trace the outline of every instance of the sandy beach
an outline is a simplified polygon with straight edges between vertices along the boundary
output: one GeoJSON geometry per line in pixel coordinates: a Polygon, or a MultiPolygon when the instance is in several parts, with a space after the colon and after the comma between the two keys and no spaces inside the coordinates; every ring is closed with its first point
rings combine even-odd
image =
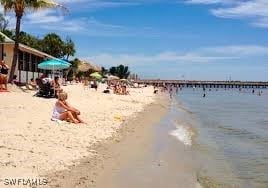
{"type": "MultiPolygon", "coordinates": [[[[80,187],[78,188],[96,187],[100,188],[105,187],[121,187],[113,184],[117,183],[115,176],[122,171],[125,164],[130,164],[134,162],[136,158],[147,155],[150,147],[154,136],[153,128],[168,111],[168,101],[166,98],[157,96],[154,102],[146,106],[142,111],[137,113],[133,116],[123,123],[122,127],[115,136],[95,146],[94,148],[96,155],[92,157],[87,157],[81,160],[78,165],[72,166],[70,169],[61,171],[53,172],[47,176],[51,179],[50,187],[62,187],[67,188],[80,187]]],[[[138,176],[134,176],[141,180],[145,177],[138,176]]],[[[135,186],[137,182],[132,185],[135,186]]]]}
{"type": "Polygon", "coordinates": [[[105,86],[101,86],[97,92],[94,90],[85,89],[80,84],[62,87],[68,94],[68,102],[82,112],[81,118],[88,124],[86,125],[82,124],[76,125],[68,123],[59,123],[51,121],[51,115],[56,99],[48,99],[33,97],[34,92],[23,92],[17,89],[10,88],[11,92],[7,93],[1,93],[0,98],[0,118],[1,120],[0,133],[1,138],[0,143],[0,180],[1,178],[0,187],[10,187],[4,184],[6,179],[15,178],[30,178],[32,179],[40,177],[47,178],[46,175],[55,172],[67,170],[79,164],[81,160],[85,159],[94,158],[97,154],[94,148],[110,138],[110,139],[117,135],[121,128],[127,120],[136,116],[138,112],[143,111],[146,106],[152,103],[156,100],[151,87],[135,89],[130,89],[131,95],[127,96],[108,94],[101,93],[105,86]]]}

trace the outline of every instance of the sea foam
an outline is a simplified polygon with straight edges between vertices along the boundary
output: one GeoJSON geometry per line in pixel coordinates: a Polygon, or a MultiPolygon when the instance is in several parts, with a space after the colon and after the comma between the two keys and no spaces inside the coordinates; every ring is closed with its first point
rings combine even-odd
{"type": "Polygon", "coordinates": [[[193,145],[192,144],[192,138],[193,134],[191,130],[190,129],[183,126],[178,126],[177,129],[174,130],[170,132],[170,136],[171,135],[175,137],[180,141],[186,145],[189,146],[193,145]]]}

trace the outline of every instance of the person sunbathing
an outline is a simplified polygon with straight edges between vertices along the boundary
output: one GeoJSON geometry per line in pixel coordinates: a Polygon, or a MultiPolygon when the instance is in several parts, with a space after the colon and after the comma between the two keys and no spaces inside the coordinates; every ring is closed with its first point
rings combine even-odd
{"type": "Polygon", "coordinates": [[[14,75],[11,83],[14,85],[19,86],[20,84],[19,80],[17,79],[17,75],[14,75]]]}
{"type": "Polygon", "coordinates": [[[129,90],[128,92],[127,87],[128,86],[124,85],[120,88],[122,88],[122,94],[125,95],[129,95],[129,90]]]}
{"type": "Polygon", "coordinates": [[[75,108],[70,106],[66,101],[68,97],[67,93],[63,92],[60,92],[58,96],[58,100],[55,105],[53,110],[52,119],[53,120],[69,121],[72,123],[78,124],[79,123],[85,123],[79,118],[80,112],[80,111],[75,108]]]}
{"type": "Polygon", "coordinates": [[[121,85],[116,85],[115,88],[114,93],[120,95],[122,94],[122,89],[121,85]]]}
{"type": "Polygon", "coordinates": [[[35,80],[33,79],[35,78],[31,78],[28,84],[27,83],[27,88],[30,90],[36,90],[37,89],[37,85],[35,80]]]}

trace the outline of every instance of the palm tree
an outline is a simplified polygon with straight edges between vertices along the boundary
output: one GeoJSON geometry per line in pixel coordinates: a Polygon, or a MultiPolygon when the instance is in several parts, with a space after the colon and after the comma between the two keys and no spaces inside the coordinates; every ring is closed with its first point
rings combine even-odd
{"type": "Polygon", "coordinates": [[[12,79],[16,68],[19,46],[19,38],[20,30],[21,20],[24,14],[27,9],[37,10],[47,8],[53,8],[58,7],[62,8],[66,10],[63,6],[52,0],[0,0],[0,4],[4,7],[4,12],[10,11],[14,11],[15,12],[16,20],[15,39],[15,44],[13,54],[13,58],[10,72],[9,81],[10,83],[12,79]]]}
{"type": "Polygon", "coordinates": [[[104,67],[101,67],[101,72],[100,73],[103,77],[110,72],[109,71],[109,70],[104,67]]]}
{"type": "Polygon", "coordinates": [[[78,58],[76,58],[73,60],[68,62],[72,64],[71,65],[69,69],[67,70],[66,74],[67,78],[69,75],[69,77],[77,74],[78,72],[78,68],[80,61],[78,58]],[[69,74],[72,73],[71,75],[69,74]]]}
{"type": "Polygon", "coordinates": [[[116,67],[111,67],[109,70],[110,74],[117,76],[121,79],[127,79],[130,73],[129,70],[128,66],[120,65],[116,67]]]}
{"type": "Polygon", "coordinates": [[[68,37],[67,36],[66,41],[63,48],[63,51],[64,55],[63,53],[64,57],[66,54],[66,58],[68,61],[69,57],[70,56],[74,56],[75,52],[76,52],[75,48],[75,44],[74,43],[70,37],[68,37]]]}
{"type": "Polygon", "coordinates": [[[120,66],[116,67],[117,71],[115,72],[117,72],[117,76],[121,79],[127,79],[130,73],[128,67],[129,66],[119,65],[120,66]]]}
{"type": "Polygon", "coordinates": [[[62,58],[64,55],[64,42],[58,34],[54,33],[49,33],[44,37],[42,41],[43,47],[42,51],[51,55],[58,58],[62,58]]]}
{"type": "Polygon", "coordinates": [[[8,27],[9,22],[4,16],[1,12],[0,15],[0,29],[2,33],[5,29],[6,31],[7,25],[8,27]]]}

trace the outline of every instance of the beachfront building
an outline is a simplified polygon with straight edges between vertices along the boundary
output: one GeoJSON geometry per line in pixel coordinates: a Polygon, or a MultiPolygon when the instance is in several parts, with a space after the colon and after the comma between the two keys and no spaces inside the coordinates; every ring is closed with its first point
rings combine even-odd
{"type": "MultiPolygon", "coordinates": [[[[19,44],[19,50],[17,66],[15,71],[15,75],[17,75],[17,79],[22,83],[26,83],[32,78],[36,79],[35,78],[39,77],[42,73],[49,73],[44,70],[38,69],[37,65],[41,62],[46,59],[54,59],[55,57],[25,45],[21,44],[19,44]]],[[[4,36],[4,41],[0,43],[0,60],[4,60],[7,64],[10,68],[11,67],[13,56],[13,51],[15,43],[14,41],[2,33],[0,31],[0,35],[4,36]]]]}

